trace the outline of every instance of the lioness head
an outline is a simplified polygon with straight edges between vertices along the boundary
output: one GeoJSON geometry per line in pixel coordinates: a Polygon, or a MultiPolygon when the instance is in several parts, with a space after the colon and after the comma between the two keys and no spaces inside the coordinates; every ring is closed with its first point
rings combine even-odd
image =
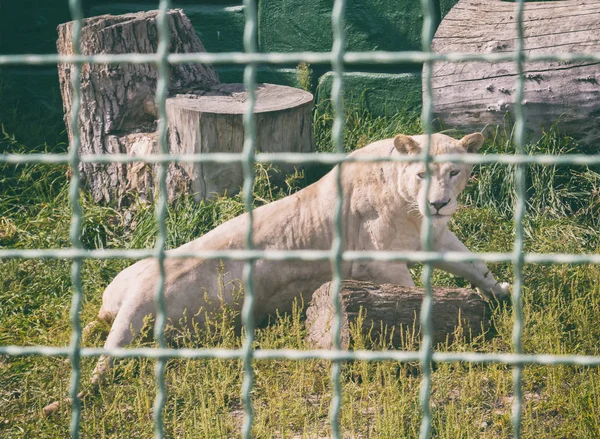
{"type": "MultiPolygon", "coordinates": [[[[472,169],[471,165],[465,164],[443,163],[430,163],[431,184],[427,195],[425,191],[425,166],[420,161],[406,164],[400,176],[402,195],[417,208],[422,217],[426,215],[426,205],[429,205],[430,212],[435,226],[441,226],[446,225],[452,214],[458,209],[457,198],[467,184],[472,169]]],[[[474,133],[457,140],[442,134],[435,134],[431,135],[430,155],[465,153],[476,153],[483,144],[484,138],[480,133],[474,133]]],[[[426,136],[415,136],[397,135],[394,140],[395,149],[402,154],[420,154],[426,141],[426,136]]]]}

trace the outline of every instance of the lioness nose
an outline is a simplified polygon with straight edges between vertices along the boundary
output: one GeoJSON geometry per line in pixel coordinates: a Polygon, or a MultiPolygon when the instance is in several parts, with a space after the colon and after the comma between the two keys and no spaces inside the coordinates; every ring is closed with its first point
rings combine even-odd
{"type": "Polygon", "coordinates": [[[450,199],[446,200],[448,201],[440,201],[430,202],[431,207],[432,206],[438,211],[448,204],[450,201],[450,199]]]}

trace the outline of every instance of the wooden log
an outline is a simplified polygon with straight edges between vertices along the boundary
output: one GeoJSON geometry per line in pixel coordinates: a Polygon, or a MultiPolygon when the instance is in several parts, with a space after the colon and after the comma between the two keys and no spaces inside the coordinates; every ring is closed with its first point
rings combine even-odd
{"type": "MultiPolygon", "coordinates": [[[[248,97],[243,84],[224,84],[212,87],[210,91],[198,91],[166,99],[170,149],[174,153],[204,153],[217,152],[242,153],[244,137],[243,115],[248,97]]],[[[256,130],[256,152],[288,152],[309,153],[314,151],[314,141],[312,133],[312,94],[296,88],[270,84],[258,84],[256,90],[255,116],[256,130]]],[[[212,197],[216,194],[233,194],[238,192],[243,183],[242,164],[219,164],[208,162],[204,163],[178,163],[178,172],[186,176],[193,186],[192,191],[199,200],[212,197]]],[[[285,174],[293,170],[293,165],[277,165],[285,174]]]]}
{"type": "MultiPolygon", "coordinates": [[[[545,61],[524,63],[524,104],[527,116],[527,129],[537,133],[557,123],[561,132],[575,137],[587,144],[593,144],[600,140],[600,63],[591,61],[545,61]]],[[[467,131],[479,130],[488,124],[499,125],[515,120],[517,65],[511,62],[436,62],[433,67],[432,76],[434,115],[445,128],[457,127],[467,131]]],[[[432,47],[434,52],[444,54],[459,52],[466,53],[516,53],[518,42],[515,3],[496,0],[460,0],[442,21],[434,37],[432,47]]],[[[591,0],[570,0],[525,4],[523,18],[524,50],[527,55],[544,55],[577,52],[600,52],[600,36],[597,25],[600,21],[600,4],[591,0]]]]}
{"type": "MultiPolygon", "coordinates": [[[[420,330],[419,315],[422,302],[425,294],[423,289],[388,284],[378,285],[368,282],[348,280],[343,282],[340,293],[342,308],[342,323],[341,338],[343,348],[348,348],[350,340],[350,325],[357,324],[359,315],[363,313],[361,332],[370,335],[375,341],[381,334],[382,329],[388,330],[387,336],[392,335],[391,346],[399,348],[405,348],[401,333],[405,334],[420,330]]],[[[435,287],[433,291],[434,297],[432,317],[433,335],[434,344],[452,340],[454,332],[460,321],[465,335],[475,337],[481,335],[490,328],[490,305],[473,290],[461,288],[445,288],[435,287]]],[[[315,291],[306,313],[307,341],[315,348],[328,349],[332,348],[333,334],[331,328],[333,319],[332,292],[330,281],[315,291]]]]}
{"type": "MultiPolygon", "coordinates": [[[[157,153],[155,129],[157,116],[155,96],[158,75],[156,66],[152,64],[84,64],[81,72],[80,149],[81,154],[142,153],[157,153]]],[[[116,16],[106,15],[83,19],[81,38],[81,53],[86,55],[97,54],[156,53],[158,45],[158,34],[156,22],[158,11],[149,11],[116,16]]],[[[103,200],[120,202],[125,193],[132,191],[143,195],[152,190],[156,183],[153,170],[148,166],[139,163],[127,164],[84,164],[81,168],[86,183],[96,201],[103,200]]],[[[171,93],[194,89],[206,90],[219,83],[217,74],[211,66],[200,64],[177,64],[170,67],[169,89],[171,93]]],[[[168,21],[170,32],[170,53],[204,52],[204,48],[188,19],[180,9],[168,10],[168,21]]],[[[70,129],[70,112],[72,105],[71,64],[59,64],[58,68],[66,125],[70,129]]],[[[57,49],[59,54],[73,54],[72,36],[73,22],[58,25],[57,49]]]]}

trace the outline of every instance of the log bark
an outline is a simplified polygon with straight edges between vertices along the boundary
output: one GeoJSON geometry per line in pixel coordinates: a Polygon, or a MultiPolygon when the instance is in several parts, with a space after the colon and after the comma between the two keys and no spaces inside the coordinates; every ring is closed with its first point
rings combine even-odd
{"type": "MultiPolygon", "coordinates": [[[[212,87],[210,91],[200,91],[177,96],[167,99],[167,109],[170,151],[174,153],[206,153],[217,152],[242,153],[244,137],[243,115],[248,97],[243,84],[225,84],[212,87]]],[[[270,84],[258,84],[256,90],[255,118],[256,130],[256,152],[288,152],[309,153],[314,151],[314,141],[312,133],[312,94],[295,88],[270,84]]],[[[219,164],[207,162],[178,164],[179,180],[191,182],[191,190],[199,200],[226,193],[230,195],[238,192],[243,183],[242,164],[219,164]]],[[[293,165],[279,165],[283,175],[293,170],[293,165]]]]}
{"type": "MultiPolygon", "coordinates": [[[[576,137],[588,145],[600,141],[600,63],[591,61],[570,62],[556,61],[524,63],[524,104],[527,116],[527,129],[536,133],[548,129],[557,122],[561,132],[576,137]]],[[[456,127],[466,130],[480,130],[488,124],[499,125],[515,120],[517,65],[513,61],[485,63],[479,62],[438,62],[433,65],[432,79],[434,115],[445,128],[456,127]]],[[[575,52],[600,52],[600,6],[597,1],[583,0],[562,1],[525,4],[523,18],[524,50],[527,55],[557,54],[575,52]]],[[[518,43],[515,10],[515,3],[496,0],[460,0],[442,21],[434,37],[432,47],[435,53],[516,53],[518,43]]]]}
{"type": "MultiPolygon", "coordinates": [[[[342,322],[341,339],[343,348],[348,348],[350,343],[350,326],[362,322],[361,334],[369,334],[374,341],[383,335],[392,347],[405,349],[410,334],[417,335],[419,331],[419,315],[422,302],[425,294],[423,289],[388,284],[378,285],[368,282],[349,280],[343,282],[340,294],[342,306],[342,322]]],[[[433,336],[433,343],[451,342],[460,321],[464,334],[467,338],[479,336],[490,329],[490,305],[473,290],[461,288],[437,288],[433,289],[434,298],[432,316],[433,336]]],[[[333,310],[331,282],[327,282],[316,291],[306,312],[307,340],[314,348],[328,349],[332,348],[333,334],[331,328],[334,314],[333,310]]]]}
{"type": "MultiPolygon", "coordinates": [[[[80,154],[143,153],[156,153],[157,149],[155,132],[157,115],[155,96],[158,75],[156,66],[149,64],[84,64],[81,71],[80,154]]],[[[156,23],[158,11],[149,11],[116,16],[104,15],[83,20],[81,36],[81,53],[86,55],[99,54],[155,53],[158,45],[158,33],[156,23]]],[[[143,195],[151,191],[155,184],[154,170],[146,165],[135,163],[130,165],[120,164],[85,164],[80,168],[95,201],[120,201],[126,192],[133,191],[143,195]]],[[[170,81],[168,86],[170,93],[194,89],[206,90],[219,83],[217,74],[211,66],[196,64],[177,64],[170,67],[170,81]]],[[[171,36],[170,53],[204,52],[204,48],[188,19],[181,10],[175,9],[168,12],[168,22],[171,36]]],[[[73,66],[69,64],[59,64],[58,69],[66,123],[70,135],[70,114],[72,103],[71,71],[73,66]]],[[[57,49],[59,54],[73,54],[72,36],[73,22],[58,25],[57,49]]]]}

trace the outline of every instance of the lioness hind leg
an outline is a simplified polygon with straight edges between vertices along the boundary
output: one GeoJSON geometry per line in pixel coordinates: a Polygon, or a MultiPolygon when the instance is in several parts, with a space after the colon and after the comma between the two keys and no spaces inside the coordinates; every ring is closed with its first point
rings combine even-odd
{"type": "MultiPolygon", "coordinates": [[[[105,349],[121,348],[126,346],[139,334],[144,324],[144,318],[146,313],[139,308],[123,306],[115,318],[112,326],[104,345],[105,349]]],[[[107,373],[113,365],[113,358],[107,355],[101,355],[93,372],[91,380],[92,384],[97,385],[103,381],[107,373]]]]}
{"type": "MultiPolygon", "coordinates": [[[[88,340],[95,332],[102,331],[103,327],[107,324],[105,320],[97,319],[92,321],[85,326],[82,331],[82,342],[90,341],[88,340]]],[[[49,416],[56,412],[62,405],[68,406],[73,404],[73,399],[69,397],[62,400],[58,400],[51,403],[47,405],[43,408],[43,413],[45,416],[49,416]]],[[[76,396],[83,401],[85,397],[90,393],[86,392],[81,392],[76,396]]],[[[96,386],[92,379],[93,386],[92,391],[93,393],[96,387],[96,386]]]]}
{"type": "MultiPolygon", "coordinates": [[[[132,312],[120,311],[117,315],[104,345],[104,349],[118,348],[126,346],[132,339],[136,335],[140,332],[143,324],[143,316],[139,318],[140,311],[134,309],[132,312]]],[[[93,372],[91,380],[92,386],[91,393],[94,393],[112,366],[113,362],[112,358],[106,355],[101,355],[93,372]]],[[[43,408],[44,415],[49,416],[58,410],[61,405],[71,405],[73,401],[70,397],[60,401],[55,401],[43,408]]],[[[104,321],[96,320],[86,326],[83,331],[87,336],[100,325],[104,324],[104,321]]],[[[83,399],[87,394],[87,392],[81,392],[77,397],[83,399]]]]}
{"type": "Polygon", "coordinates": [[[105,339],[111,326],[104,321],[99,319],[92,321],[85,326],[82,331],[82,342],[89,342],[91,338],[105,339]]]}

